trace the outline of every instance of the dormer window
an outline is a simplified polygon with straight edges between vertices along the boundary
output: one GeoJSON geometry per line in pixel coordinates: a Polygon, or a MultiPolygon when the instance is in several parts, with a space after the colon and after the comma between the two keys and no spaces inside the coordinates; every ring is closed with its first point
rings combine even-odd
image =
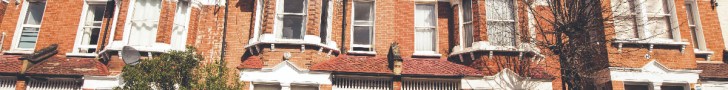
{"type": "Polygon", "coordinates": [[[279,3],[277,7],[280,7],[278,8],[277,19],[278,23],[276,25],[277,29],[278,37],[282,39],[302,39],[305,35],[305,29],[306,25],[305,24],[307,19],[306,17],[306,13],[307,7],[306,0],[278,0],[279,3]]]}

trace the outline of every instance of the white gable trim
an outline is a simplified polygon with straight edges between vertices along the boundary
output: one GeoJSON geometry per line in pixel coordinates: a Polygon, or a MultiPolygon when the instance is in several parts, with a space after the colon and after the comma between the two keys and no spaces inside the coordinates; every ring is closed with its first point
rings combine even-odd
{"type": "Polygon", "coordinates": [[[510,90],[549,90],[553,89],[551,80],[536,79],[532,79],[529,77],[524,77],[520,76],[511,70],[509,69],[503,69],[498,73],[493,76],[477,77],[466,77],[462,79],[461,84],[462,89],[477,90],[487,90],[496,89],[501,90],[499,89],[510,90]]]}
{"type": "Polygon", "coordinates": [[[660,83],[658,82],[679,83],[697,83],[699,78],[699,74],[703,71],[701,70],[673,70],[666,67],[658,62],[653,60],[641,68],[633,68],[613,67],[609,67],[611,79],[617,81],[643,82],[653,82],[660,83]]]}
{"type": "Polygon", "coordinates": [[[272,68],[254,69],[242,69],[240,72],[240,81],[248,81],[254,83],[275,83],[279,84],[283,87],[290,87],[291,84],[298,85],[318,85],[325,84],[329,85],[332,84],[330,78],[330,72],[315,72],[307,70],[301,70],[294,64],[288,61],[283,61],[272,68]]]}

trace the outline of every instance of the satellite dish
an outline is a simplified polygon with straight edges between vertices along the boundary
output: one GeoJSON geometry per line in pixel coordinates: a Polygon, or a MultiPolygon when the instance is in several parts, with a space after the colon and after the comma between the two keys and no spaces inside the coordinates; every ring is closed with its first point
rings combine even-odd
{"type": "Polygon", "coordinates": [[[132,47],[128,46],[124,46],[122,50],[122,58],[127,65],[134,65],[138,64],[138,60],[139,61],[141,55],[140,55],[139,51],[135,49],[132,47]]]}

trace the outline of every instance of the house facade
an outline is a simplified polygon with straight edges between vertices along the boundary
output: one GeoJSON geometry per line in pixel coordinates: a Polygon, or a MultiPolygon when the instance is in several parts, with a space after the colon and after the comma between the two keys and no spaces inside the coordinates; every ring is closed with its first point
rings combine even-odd
{"type": "MultiPolygon", "coordinates": [[[[196,52],[208,60],[201,62],[225,61],[239,78],[235,80],[243,82],[245,90],[489,90],[494,89],[517,90],[560,90],[563,86],[558,58],[545,46],[538,46],[539,40],[545,39],[539,30],[549,17],[542,17],[549,4],[545,2],[526,2],[530,0],[73,0],[69,1],[53,0],[3,0],[0,6],[0,52],[0,89],[30,90],[41,89],[103,89],[111,89],[123,84],[120,75],[125,64],[122,53],[124,47],[131,47],[139,51],[143,58],[152,58],[159,54],[174,50],[185,50],[186,45],[197,48],[196,52]]],[[[593,60],[601,63],[591,76],[599,87],[594,89],[613,90],[725,90],[728,74],[723,72],[728,65],[723,62],[726,49],[722,27],[728,26],[723,10],[728,10],[719,0],[605,0],[601,3],[604,10],[601,16],[606,19],[601,40],[608,41],[601,47],[607,52],[599,55],[607,58],[593,60]]]]}

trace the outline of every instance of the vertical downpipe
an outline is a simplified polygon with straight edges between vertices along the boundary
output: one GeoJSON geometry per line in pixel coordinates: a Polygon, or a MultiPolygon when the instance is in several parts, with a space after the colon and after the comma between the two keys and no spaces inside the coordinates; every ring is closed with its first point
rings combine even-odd
{"type": "Polygon", "coordinates": [[[342,15],[342,26],[340,27],[342,27],[341,31],[342,29],[341,38],[341,43],[340,52],[341,54],[345,53],[346,49],[345,48],[346,44],[345,46],[346,38],[346,16],[347,18],[346,12],[348,0],[343,0],[342,15]]]}
{"type": "MultiPolygon", "coordinates": [[[[224,56],[225,58],[226,41],[226,36],[228,17],[228,13],[229,7],[228,9],[229,4],[229,0],[225,0],[225,9],[223,21],[224,21],[223,24],[222,41],[220,57],[220,65],[224,65],[222,64],[225,63],[224,56]]],[[[218,70],[218,71],[222,71],[224,66],[220,66],[218,70]]],[[[223,73],[218,73],[220,77],[223,73]]]]}

